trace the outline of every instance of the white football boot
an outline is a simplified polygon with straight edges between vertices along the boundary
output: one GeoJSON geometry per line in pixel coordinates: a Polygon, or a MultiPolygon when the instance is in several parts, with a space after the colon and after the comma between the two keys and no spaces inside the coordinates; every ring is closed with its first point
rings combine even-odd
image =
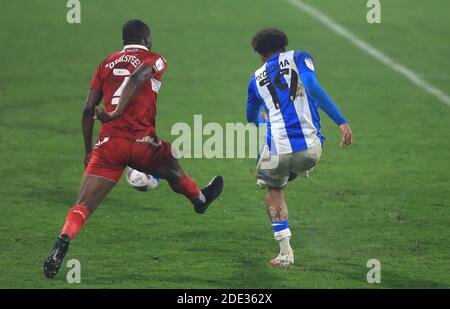
{"type": "Polygon", "coordinates": [[[288,254],[284,255],[281,254],[281,253],[275,258],[271,260],[271,265],[275,267],[286,267],[290,265],[294,264],[294,256],[293,251],[290,251],[288,254]]]}

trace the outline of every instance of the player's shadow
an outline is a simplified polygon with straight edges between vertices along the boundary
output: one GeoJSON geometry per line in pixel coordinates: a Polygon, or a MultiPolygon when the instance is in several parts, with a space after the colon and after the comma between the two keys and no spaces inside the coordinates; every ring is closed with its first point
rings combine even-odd
{"type": "MultiPolygon", "coordinates": [[[[252,241],[242,239],[237,235],[231,233],[227,234],[222,230],[208,230],[205,239],[205,232],[197,230],[189,231],[185,231],[178,237],[184,237],[190,239],[204,239],[206,243],[215,243],[219,245],[207,246],[200,244],[191,244],[185,247],[185,250],[193,253],[191,254],[200,254],[206,258],[210,257],[210,263],[217,260],[217,269],[226,270],[221,279],[205,279],[204,283],[214,283],[211,287],[232,288],[281,288],[280,283],[286,275],[285,269],[274,269],[269,263],[271,256],[264,256],[250,249],[253,243],[252,241]],[[229,236],[224,239],[224,235],[229,236]]],[[[215,278],[218,276],[211,276],[215,278]]]]}
{"type": "MultiPolygon", "coordinates": [[[[161,282],[161,284],[179,288],[189,288],[193,287],[212,288],[271,288],[280,287],[280,283],[286,274],[285,270],[275,269],[268,264],[270,257],[263,257],[256,252],[246,251],[241,241],[229,239],[224,239],[223,234],[212,231],[207,232],[199,230],[186,231],[170,234],[170,239],[203,239],[205,242],[188,242],[183,244],[177,243],[177,250],[181,250],[192,256],[199,256],[197,265],[186,264],[183,268],[178,270],[176,274],[172,273],[156,272],[151,275],[153,282],[161,282]],[[201,263],[205,263],[205,267],[201,267],[201,263]],[[204,245],[209,243],[213,245],[204,245]]],[[[138,274],[130,274],[126,277],[132,277],[136,282],[140,281],[145,282],[149,277],[138,274]]]]}
{"type": "Polygon", "coordinates": [[[275,268],[269,264],[270,257],[252,256],[246,255],[240,257],[240,268],[233,279],[232,286],[238,288],[287,288],[285,287],[296,288],[288,284],[284,287],[282,282],[285,282],[286,276],[290,273],[297,273],[297,271],[291,272],[298,266],[291,266],[288,268],[275,268]]]}
{"type": "MultiPolygon", "coordinates": [[[[21,200],[29,200],[36,204],[36,201],[39,201],[54,205],[59,208],[63,205],[70,205],[74,203],[74,196],[76,196],[76,192],[72,189],[68,189],[62,186],[47,187],[43,186],[30,185],[26,189],[22,190],[19,194],[21,200]]],[[[12,199],[19,193],[15,192],[10,192],[10,194],[5,195],[5,197],[9,195],[12,199]]]]}

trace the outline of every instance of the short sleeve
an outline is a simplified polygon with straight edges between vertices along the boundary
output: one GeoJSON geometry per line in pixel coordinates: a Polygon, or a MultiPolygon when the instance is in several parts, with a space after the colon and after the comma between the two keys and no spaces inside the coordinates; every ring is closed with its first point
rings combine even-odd
{"type": "Polygon", "coordinates": [[[154,55],[156,56],[146,58],[143,62],[144,63],[154,67],[154,68],[156,72],[154,78],[160,80],[162,76],[165,72],[167,68],[168,64],[167,60],[162,56],[158,55],[154,55]]]}
{"type": "Polygon", "coordinates": [[[295,51],[294,54],[294,59],[300,74],[306,72],[310,72],[315,74],[315,65],[314,61],[312,57],[309,53],[303,51],[299,52],[300,51],[295,51]]]}
{"type": "Polygon", "coordinates": [[[103,81],[102,75],[103,63],[101,63],[97,68],[91,79],[90,85],[90,89],[93,89],[100,90],[103,88],[104,80],[103,81]]]}

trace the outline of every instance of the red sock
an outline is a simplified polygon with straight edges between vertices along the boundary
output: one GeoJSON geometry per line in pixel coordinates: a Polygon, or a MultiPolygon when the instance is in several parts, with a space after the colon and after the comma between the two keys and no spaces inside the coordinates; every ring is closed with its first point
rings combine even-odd
{"type": "Polygon", "coordinates": [[[197,201],[200,197],[201,193],[199,188],[197,184],[189,175],[185,174],[184,178],[178,183],[174,184],[170,184],[171,187],[174,192],[182,194],[188,198],[191,202],[193,202],[197,201]]]}
{"type": "Polygon", "coordinates": [[[73,239],[78,232],[84,224],[86,222],[88,214],[88,210],[86,206],[79,204],[70,209],[67,215],[66,219],[65,224],[61,232],[61,234],[65,234],[69,235],[70,239],[73,239]]]}

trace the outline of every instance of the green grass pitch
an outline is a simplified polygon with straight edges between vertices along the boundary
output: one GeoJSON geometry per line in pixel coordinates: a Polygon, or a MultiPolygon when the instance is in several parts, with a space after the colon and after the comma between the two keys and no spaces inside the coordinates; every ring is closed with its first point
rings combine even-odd
{"type": "MultiPolygon", "coordinates": [[[[65,1],[20,1],[3,1],[1,10],[0,139],[0,288],[385,288],[450,287],[450,202],[450,108],[388,67],[374,59],[285,1],[262,0],[168,1],[82,1],[81,25],[67,24],[65,1]],[[80,125],[81,111],[89,80],[98,63],[111,52],[121,48],[120,26],[129,18],[140,18],[148,21],[153,30],[154,50],[168,58],[169,66],[159,98],[157,128],[162,139],[174,140],[169,131],[175,122],[193,122],[193,115],[202,113],[204,122],[245,122],[246,89],[251,73],[261,64],[249,44],[251,36],[262,26],[276,26],[286,31],[290,39],[289,48],[308,51],[314,56],[319,80],[349,120],[355,135],[355,144],[348,149],[338,149],[338,128],[322,114],[323,132],[328,138],[321,161],[308,180],[302,179],[287,186],[287,195],[296,264],[288,269],[272,269],[268,262],[278,252],[264,206],[264,192],[255,189],[254,159],[183,159],[181,164],[203,186],[215,173],[225,176],[224,193],[204,216],[197,216],[183,197],[172,193],[165,182],[149,193],[136,192],[122,180],[71,244],[66,261],[74,257],[81,262],[81,284],[66,283],[65,263],[54,280],[45,279],[42,272],[43,259],[51,247],[76,196],[83,169],[83,147],[80,125]],[[366,263],[371,257],[381,261],[381,284],[368,284],[366,263]]],[[[450,94],[449,2],[442,0],[382,1],[382,23],[375,25],[366,23],[366,1],[306,1],[347,28],[360,38],[419,74],[433,85],[450,94]]]]}

